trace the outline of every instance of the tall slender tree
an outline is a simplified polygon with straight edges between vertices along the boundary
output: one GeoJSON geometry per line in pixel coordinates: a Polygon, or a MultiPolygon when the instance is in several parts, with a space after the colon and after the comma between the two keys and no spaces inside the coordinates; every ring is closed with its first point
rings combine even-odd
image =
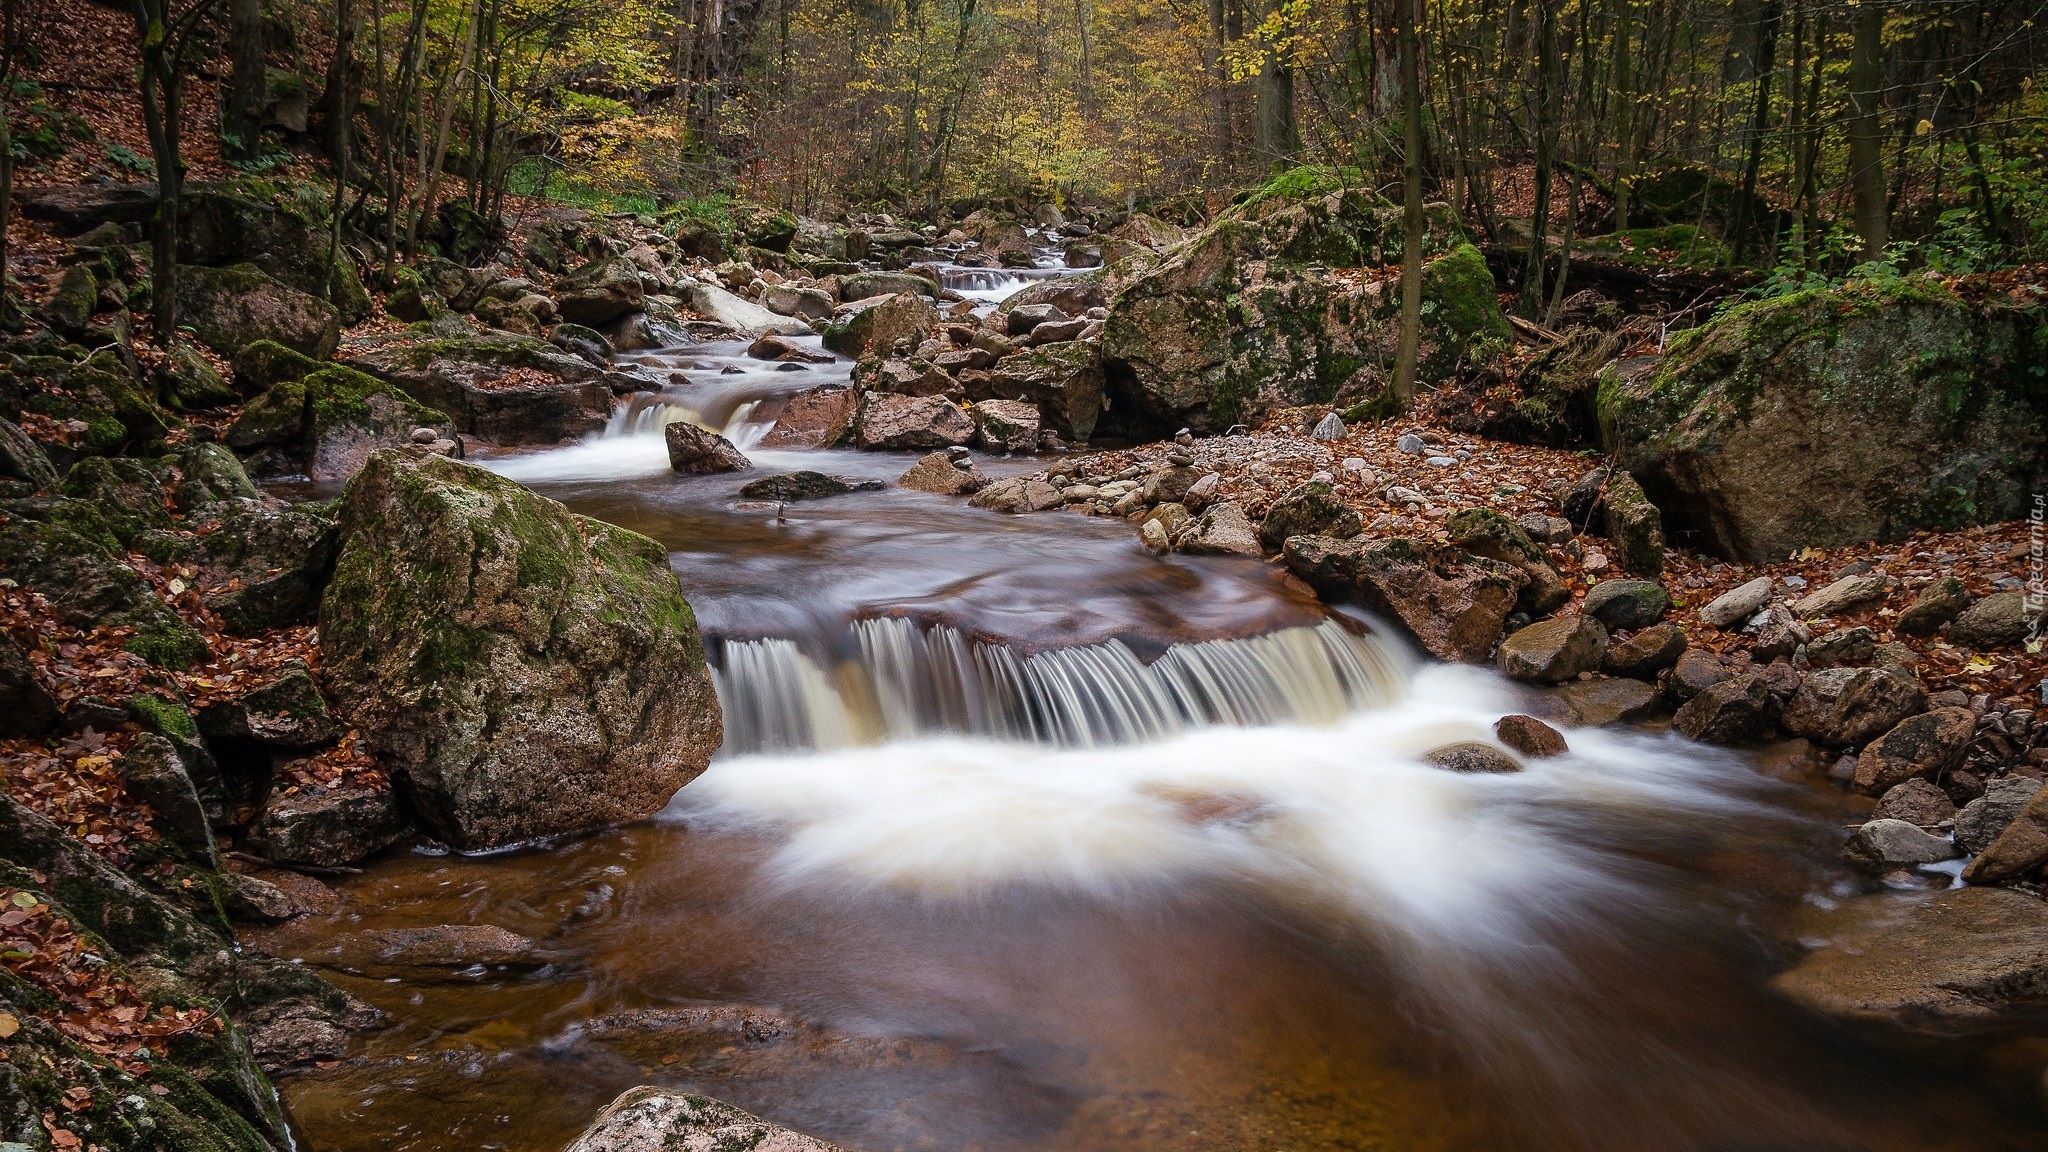
{"type": "Polygon", "coordinates": [[[157,175],[158,192],[153,221],[151,273],[152,339],[157,345],[169,347],[176,335],[178,275],[177,255],[184,174],[182,151],[184,84],[198,54],[206,23],[218,0],[130,0],[140,44],[140,80],[142,109],[157,175]]]}
{"type": "Polygon", "coordinates": [[[1880,0],[1857,0],[1850,60],[1846,76],[1849,106],[1848,125],[1850,179],[1856,225],[1866,262],[1882,259],[1889,244],[1889,214],[1882,154],[1883,132],[1880,121],[1881,79],[1885,9],[1880,0]]]}
{"type": "Polygon", "coordinates": [[[219,120],[223,155],[233,160],[250,161],[261,156],[263,123],[268,90],[265,61],[266,51],[263,0],[228,0],[228,38],[231,69],[219,120]]]}
{"type": "Polygon", "coordinates": [[[1413,402],[1416,393],[1422,302],[1424,210],[1423,205],[1423,145],[1418,8],[1423,0],[1393,0],[1398,11],[1399,79],[1403,124],[1404,162],[1402,295],[1393,395],[1403,410],[1413,402]]]}
{"type": "Polygon", "coordinates": [[[1271,0],[1265,27],[1269,35],[1262,48],[1257,105],[1257,146],[1262,163],[1269,164],[1290,162],[1300,152],[1300,138],[1295,109],[1294,73],[1291,61],[1291,38],[1288,34],[1285,0],[1271,0]]]}

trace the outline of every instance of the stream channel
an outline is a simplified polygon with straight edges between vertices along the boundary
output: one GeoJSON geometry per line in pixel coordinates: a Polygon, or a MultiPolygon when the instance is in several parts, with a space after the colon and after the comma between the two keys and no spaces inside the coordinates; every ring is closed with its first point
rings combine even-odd
{"type": "MultiPolygon", "coordinates": [[[[472,857],[399,849],[339,884],[342,907],[268,931],[258,944],[331,970],[334,940],[359,929],[488,923],[539,941],[535,965],[330,977],[393,1017],[353,1058],[282,1085],[307,1152],[558,1150],[622,1089],[645,1082],[703,1092],[852,1150],[1602,1150],[2041,1149],[2040,1060],[2000,1062],[1995,1044],[1838,1029],[1777,1000],[1766,986],[1828,909],[1872,888],[1838,864],[1845,803],[1797,762],[1701,747],[1661,731],[1572,729],[1571,753],[1514,775],[1456,775],[1418,761],[1431,747],[1487,736],[1521,691],[1490,670],[1428,663],[1372,621],[1332,615],[1254,560],[1146,555],[1128,524],[1074,515],[997,516],[951,498],[892,488],[779,507],[737,498],[744,476],[681,477],[668,470],[660,423],[684,417],[727,432],[763,474],[803,469],[886,482],[912,455],[761,449],[777,396],[847,377],[846,360],[795,371],[752,360],[732,341],[627,356],[688,381],[577,446],[479,460],[552,498],[663,541],[706,634],[727,719],[727,747],[655,820],[541,848],[472,857]]],[[[986,301],[1022,285],[1015,278],[957,269],[948,278],[986,301]]],[[[995,476],[1043,466],[992,458],[995,476]]]]}

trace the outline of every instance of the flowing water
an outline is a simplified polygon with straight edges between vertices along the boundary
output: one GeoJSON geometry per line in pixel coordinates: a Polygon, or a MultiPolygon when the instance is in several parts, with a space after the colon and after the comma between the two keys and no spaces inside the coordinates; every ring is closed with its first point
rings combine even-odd
{"type": "Polygon", "coordinates": [[[1845,805],[1795,760],[1742,758],[1651,731],[1571,730],[1571,753],[1508,776],[1453,775],[1419,761],[1431,747],[1490,736],[1492,721],[1529,703],[1491,672],[1425,663],[1371,621],[1332,615],[1262,563],[1143,554],[1127,525],[1068,515],[999,517],[948,498],[892,489],[781,507],[738,500],[741,477],[677,477],[667,470],[660,425],[681,418],[724,429],[764,469],[890,479],[910,457],[758,449],[781,396],[846,374],[844,361],[787,373],[717,343],[634,357],[675,384],[585,444],[485,462],[551,496],[664,541],[705,629],[729,729],[726,749],[656,820],[539,850],[474,857],[405,852],[344,883],[341,909],[276,929],[261,944],[319,965],[356,929],[495,923],[540,941],[539,967],[334,977],[397,1021],[348,1062],[288,1081],[284,1094],[311,1150],[558,1149],[616,1092],[643,1082],[700,1090],[856,1150],[1464,1150],[2037,1149],[2044,1146],[2040,1044],[2017,1038],[1918,1040],[1824,1026],[1773,999],[1765,980],[1797,957],[1802,923],[1866,888],[1835,865],[1845,805]]]}

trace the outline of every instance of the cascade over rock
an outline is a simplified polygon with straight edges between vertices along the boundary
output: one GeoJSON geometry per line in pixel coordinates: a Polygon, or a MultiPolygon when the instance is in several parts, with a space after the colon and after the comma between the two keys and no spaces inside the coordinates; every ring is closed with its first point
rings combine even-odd
{"type": "Polygon", "coordinates": [[[415,463],[386,450],[374,454],[345,490],[340,506],[342,548],[320,610],[325,671],[344,716],[361,730],[431,830],[460,848],[484,848],[636,818],[656,810],[705,767],[723,732],[696,625],[659,543],[579,515],[487,471],[436,456],[415,463]]]}

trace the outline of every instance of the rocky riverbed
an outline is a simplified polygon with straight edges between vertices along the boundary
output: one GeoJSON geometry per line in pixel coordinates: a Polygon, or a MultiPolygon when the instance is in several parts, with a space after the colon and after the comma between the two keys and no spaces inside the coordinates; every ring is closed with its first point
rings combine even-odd
{"type": "Polygon", "coordinates": [[[427,260],[386,290],[326,292],[319,234],[248,188],[201,188],[186,222],[190,334],[163,350],[134,338],[146,200],[117,185],[27,190],[36,319],[8,342],[0,442],[0,714],[5,717],[0,1140],[48,1148],[222,1147],[562,1147],[599,1150],[668,1136],[826,1148],[747,1111],[856,1147],[1349,1146],[1371,1134],[1406,1147],[1618,1147],[1647,1130],[1669,1145],[1814,1137],[1879,1147],[2022,1146],[2042,1115],[2036,1011],[2048,986],[2048,730],[2030,494],[2044,483],[2038,285],[2008,277],[1858,284],[1736,305],[1677,337],[1587,300],[1566,332],[1510,326],[1486,264],[1447,209],[1429,216],[1428,403],[1399,416],[1387,406],[1399,213],[1356,189],[1254,194],[1197,232],[1118,212],[817,221],[744,206],[718,225],[537,208],[488,260],[427,260]],[[1876,1071],[1911,1051],[1936,1073],[1911,1089],[1876,1071]]]}

